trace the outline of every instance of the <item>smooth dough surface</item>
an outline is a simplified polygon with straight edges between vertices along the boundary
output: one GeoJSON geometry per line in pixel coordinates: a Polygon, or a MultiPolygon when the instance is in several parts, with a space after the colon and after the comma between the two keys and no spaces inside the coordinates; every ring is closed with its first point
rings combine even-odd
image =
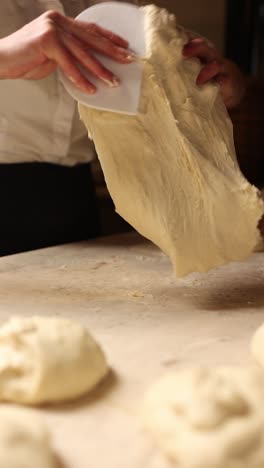
{"type": "Polygon", "coordinates": [[[104,355],[99,346],[83,326],[70,320],[55,318],[36,317],[13,318],[0,328],[0,401],[11,401],[24,404],[36,404],[60,401],[76,398],[90,390],[106,375],[108,368],[104,355]]]}
{"type": "Polygon", "coordinates": [[[194,271],[203,272],[230,261],[242,260],[252,252],[261,239],[257,225],[264,211],[264,205],[256,188],[249,184],[241,173],[237,162],[233,140],[232,126],[216,85],[210,84],[199,88],[195,83],[200,67],[196,60],[183,60],[182,49],[187,40],[185,31],[175,24],[175,17],[163,9],[150,5],[145,8],[145,33],[147,49],[139,112],[135,117],[79,106],[80,114],[96,147],[108,188],[119,214],[144,236],[152,241],[170,256],[177,276],[182,276],[194,271]]]}
{"type": "Polygon", "coordinates": [[[50,438],[47,430],[38,417],[31,410],[19,409],[14,407],[6,406],[0,408],[0,468],[55,468],[57,467],[50,443],[50,438]]]}
{"type": "Polygon", "coordinates": [[[256,331],[253,336],[251,342],[251,353],[256,362],[262,367],[264,367],[264,324],[262,324],[256,331]]]}
{"type": "Polygon", "coordinates": [[[180,468],[260,468],[264,466],[264,411],[263,406],[264,384],[264,373],[258,369],[222,368],[211,370],[204,368],[197,368],[179,372],[165,377],[152,386],[147,394],[144,402],[143,413],[144,425],[152,434],[156,442],[175,465],[180,468]]]}

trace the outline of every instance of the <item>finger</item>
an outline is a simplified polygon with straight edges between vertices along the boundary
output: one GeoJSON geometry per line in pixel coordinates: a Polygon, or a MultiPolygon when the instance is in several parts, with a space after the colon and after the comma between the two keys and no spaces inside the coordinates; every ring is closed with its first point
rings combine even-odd
{"type": "Polygon", "coordinates": [[[183,51],[183,56],[186,58],[198,58],[204,63],[208,63],[212,61],[216,60],[220,58],[219,54],[215,48],[211,47],[207,44],[205,40],[198,38],[196,38],[191,41],[184,46],[183,51]]]}
{"type": "Polygon", "coordinates": [[[90,33],[86,33],[78,30],[75,30],[73,33],[75,37],[80,39],[87,46],[100,53],[115,60],[115,61],[126,64],[131,63],[133,60],[132,52],[115,45],[108,39],[99,35],[90,33]]]}
{"type": "Polygon", "coordinates": [[[125,48],[119,46],[115,44],[108,38],[98,32],[98,27],[95,25],[89,26],[89,23],[81,22],[77,20],[73,20],[67,17],[59,16],[57,21],[63,31],[74,36],[96,51],[101,53],[113,59],[118,62],[123,63],[131,63],[133,60],[133,56],[131,52],[125,48]]]}
{"type": "Polygon", "coordinates": [[[119,82],[118,78],[110,71],[107,69],[95,58],[86,50],[83,47],[83,43],[74,37],[69,35],[62,32],[60,35],[61,40],[70,52],[73,57],[87,70],[95,76],[103,81],[107,84],[112,87],[118,86],[119,82]]]}
{"type": "MultiPolygon", "coordinates": [[[[123,48],[127,49],[129,44],[126,40],[111,31],[100,26],[92,23],[91,22],[88,26],[88,30],[93,31],[99,35],[101,35],[108,39],[116,45],[122,48],[123,48]]],[[[86,29],[87,27],[87,23],[83,23],[86,24],[86,29]]]]}
{"type": "Polygon", "coordinates": [[[214,79],[221,73],[222,69],[222,63],[217,61],[214,61],[210,63],[203,67],[198,76],[196,81],[197,85],[202,85],[214,79]]]}
{"type": "Polygon", "coordinates": [[[109,30],[102,27],[94,23],[88,23],[84,21],[73,19],[64,15],[58,14],[55,18],[62,27],[69,28],[69,32],[74,32],[78,27],[78,30],[82,30],[87,33],[88,32],[104,36],[116,45],[126,49],[129,45],[127,40],[109,30]]]}
{"type": "Polygon", "coordinates": [[[69,79],[72,82],[82,91],[89,94],[93,94],[96,92],[96,88],[89,80],[84,77],[76,65],[72,56],[64,47],[59,40],[55,40],[50,42],[48,47],[44,52],[48,58],[56,62],[57,64],[69,79]]]}

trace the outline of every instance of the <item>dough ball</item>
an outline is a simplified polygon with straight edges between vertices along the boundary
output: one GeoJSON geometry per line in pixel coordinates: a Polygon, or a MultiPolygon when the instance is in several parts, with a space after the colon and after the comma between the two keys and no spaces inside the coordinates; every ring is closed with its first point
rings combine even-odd
{"type": "Polygon", "coordinates": [[[263,325],[259,327],[253,336],[251,343],[251,353],[257,363],[262,367],[264,367],[264,323],[263,325]]]}
{"type": "Polygon", "coordinates": [[[103,353],[99,346],[82,325],[66,319],[35,317],[26,318],[13,318],[0,328],[0,399],[4,401],[11,401],[24,404],[39,404],[47,402],[58,402],[78,397],[90,390],[105,376],[108,370],[107,364],[103,353]]]}
{"type": "Polygon", "coordinates": [[[0,468],[56,468],[55,458],[50,445],[49,435],[45,427],[37,416],[31,410],[19,409],[12,407],[0,407],[0,468]]]}
{"type": "Polygon", "coordinates": [[[146,396],[143,409],[143,417],[145,426],[152,434],[160,447],[177,467],[182,468],[260,468],[264,466],[264,411],[263,406],[264,384],[264,375],[259,369],[219,368],[214,370],[199,368],[179,372],[165,377],[156,383],[150,390],[146,396]]]}

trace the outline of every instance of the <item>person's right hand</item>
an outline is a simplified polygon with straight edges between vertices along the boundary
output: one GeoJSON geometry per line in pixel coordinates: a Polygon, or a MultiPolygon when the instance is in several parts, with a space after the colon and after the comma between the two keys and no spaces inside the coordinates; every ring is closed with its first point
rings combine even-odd
{"type": "Polygon", "coordinates": [[[85,93],[92,94],[96,92],[96,87],[79,71],[78,64],[111,87],[119,85],[119,80],[111,71],[107,69],[94,57],[92,52],[98,52],[120,63],[127,64],[133,62],[133,56],[129,50],[127,41],[111,32],[91,23],[82,22],[65,16],[56,11],[48,11],[16,32],[0,40],[0,79],[14,79],[18,78],[36,80],[47,76],[59,67],[76,86],[85,93]]]}

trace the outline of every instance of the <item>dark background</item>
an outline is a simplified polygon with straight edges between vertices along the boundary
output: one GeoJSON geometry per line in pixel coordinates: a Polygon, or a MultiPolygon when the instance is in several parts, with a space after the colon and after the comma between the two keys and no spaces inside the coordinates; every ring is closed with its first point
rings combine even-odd
{"type": "Polygon", "coordinates": [[[260,187],[264,187],[264,72],[264,0],[228,0],[226,7],[226,48],[225,52],[227,57],[233,59],[241,68],[247,76],[248,86],[247,92],[244,100],[238,108],[230,112],[231,117],[234,125],[234,134],[239,163],[242,170],[246,177],[253,183],[260,187]]]}
{"type": "Polygon", "coordinates": [[[250,74],[260,74],[264,72],[264,0],[228,0],[227,5],[226,52],[227,56],[231,58],[237,63],[238,63],[244,72],[250,74]]]}

